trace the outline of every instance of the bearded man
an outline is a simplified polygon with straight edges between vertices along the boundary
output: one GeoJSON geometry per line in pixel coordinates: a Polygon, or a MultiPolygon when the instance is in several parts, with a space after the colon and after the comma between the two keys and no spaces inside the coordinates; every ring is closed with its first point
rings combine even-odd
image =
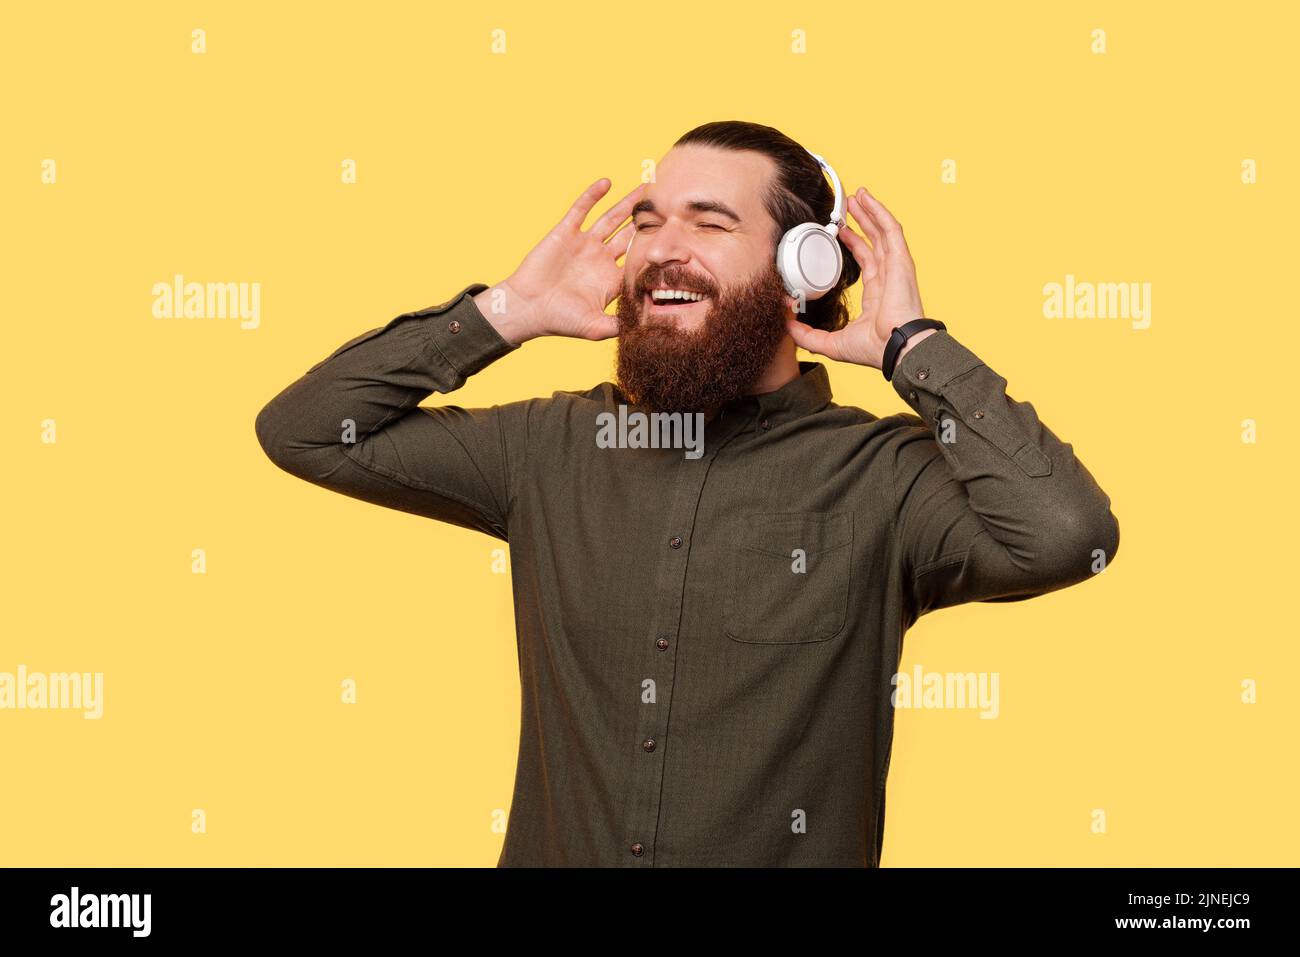
{"type": "MultiPolygon", "coordinates": [[[[802,223],[832,223],[835,197],[814,154],[770,126],[727,120],[684,134],[644,182],[583,228],[610,181],[594,182],[506,280],[471,284],[441,305],[405,314],[344,344],[273,398],[257,416],[256,433],[269,458],[292,475],[356,498],[480,531],[509,543],[522,693],[521,733],[514,794],[499,866],[879,866],[894,715],[890,696],[905,633],[921,614],[960,603],[1020,601],[1084,581],[1114,559],[1120,535],[1108,498],[1074,454],[947,325],[925,318],[912,260],[898,222],[865,187],[852,192],[847,207],[862,236],[844,223],[833,236],[843,255],[832,287],[810,298],[777,266],[782,238],[802,223]],[[480,408],[418,404],[433,393],[452,394],[477,372],[541,335],[618,340],[616,382],[480,408]],[[626,410],[703,416],[702,455],[646,444],[596,442],[599,424],[626,410]],[[797,359],[796,349],[884,374],[910,411],[880,416],[833,401],[826,365],[797,359]],[[846,289],[862,278],[861,314],[850,317],[846,289]]],[[[432,581],[428,595],[412,596],[433,619],[462,599],[432,581]]]]}

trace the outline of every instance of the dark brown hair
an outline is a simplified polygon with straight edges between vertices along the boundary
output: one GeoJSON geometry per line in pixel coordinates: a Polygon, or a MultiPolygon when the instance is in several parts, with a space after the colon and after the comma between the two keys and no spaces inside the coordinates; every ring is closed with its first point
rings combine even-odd
{"type": "MultiPolygon", "coordinates": [[[[679,138],[673,146],[699,145],[725,149],[754,151],[769,156],[775,162],[776,172],[764,196],[765,207],[776,224],[773,240],[773,266],[776,246],[786,231],[801,223],[811,221],[826,225],[829,221],[834,201],[834,191],[822,168],[805,148],[775,128],[746,121],[732,120],[711,122],[694,128],[679,138]]],[[[840,282],[820,298],[807,300],[801,320],[816,328],[834,332],[851,320],[846,292],[860,277],[860,268],[847,246],[839,242],[844,264],[840,282]]]]}

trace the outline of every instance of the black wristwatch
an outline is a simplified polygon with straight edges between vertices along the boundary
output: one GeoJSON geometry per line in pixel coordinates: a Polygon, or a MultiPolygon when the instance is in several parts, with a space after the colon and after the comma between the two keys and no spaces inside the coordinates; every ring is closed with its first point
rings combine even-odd
{"type": "Polygon", "coordinates": [[[946,326],[942,321],[922,317],[907,322],[895,328],[887,342],[883,354],[882,371],[886,380],[892,380],[896,360],[899,352],[911,336],[926,329],[946,330],[946,326]]]}

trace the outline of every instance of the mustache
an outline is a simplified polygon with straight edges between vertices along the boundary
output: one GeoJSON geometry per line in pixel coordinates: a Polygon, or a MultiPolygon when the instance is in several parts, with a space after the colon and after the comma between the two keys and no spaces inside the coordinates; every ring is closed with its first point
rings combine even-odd
{"type": "Polygon", "coordinates": [[[637,295],[644,295],[649,293],[651,289],[660,288],[676,289],[693,292],[712,297],[716,297],[716,288],[704,279],[692,278],[686,273],[666,271],[655,274],[644,274],[634,287],[637,295]]]}

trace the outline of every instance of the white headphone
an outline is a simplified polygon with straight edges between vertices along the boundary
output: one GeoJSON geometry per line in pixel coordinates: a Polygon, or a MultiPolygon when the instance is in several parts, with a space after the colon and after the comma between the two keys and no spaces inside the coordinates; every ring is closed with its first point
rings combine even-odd
{"type": "Polygon", "coordinates": [[[826,227],[812,221],[799,224],[786,232],[777,247],[776,265],[790,295],[797,299],[802,295],[805,300],[818,299],[833,288],[842,276],[843,260],[837,234],[844,225],[844,197],[840,181],[833,168],[819,155],[809,152],[823,169],[829,174],[833,184],[835,197],[830,222],[826,227]]]}
{"type": "MultiPolygon", "coordinates": [[[[834,287],[841,277],[843,261],[837,234],[844,225],[844,197],[840,181],[833,168],[819,155],[809,152],[830,177],[834,187],[834,203],[829,224],[825,226],[812,222],[799,224],[785,233],[776,249],[776,266],[790,295],[798,299],[801,293],[805,300],[817,299],[834,287]]],[[[626,249],[629,253],[636,234],[634,226],[626,249]]]]}

